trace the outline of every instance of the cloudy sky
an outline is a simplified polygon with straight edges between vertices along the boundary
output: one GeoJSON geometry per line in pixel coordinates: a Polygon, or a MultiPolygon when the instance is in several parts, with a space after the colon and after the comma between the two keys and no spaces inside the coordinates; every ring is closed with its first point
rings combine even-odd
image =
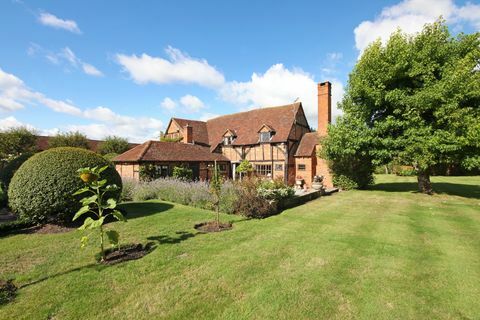
{"type": "Polygon", "coordinates": [[[260,107],[291,103],[298,98],[303,102],[311,126],[316,127],[316,82],[328,80],[332,82],[334,103],[340,99],[350,71],[364,48],[376,38],[386,39],[397,27],[414,34],[425,24],[443,15],[453,33],[480,31],[480,3],[476,1],[430,0],[380,1],[144,1],[50,1],[4,0],[0,5],[0,129],[23,125],[34,128],[43,135],[74,130],[81,131],[91,138],[100,139],[110,134],[124,136],[134,143],[157,137],[172,116],[204,120],[219,115],[260,107]]]}

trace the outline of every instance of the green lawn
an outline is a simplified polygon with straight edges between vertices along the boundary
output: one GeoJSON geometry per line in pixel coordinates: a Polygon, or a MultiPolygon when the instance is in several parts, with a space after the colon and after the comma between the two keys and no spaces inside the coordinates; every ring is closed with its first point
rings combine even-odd
{"type": "Polygon", "coordinates": [[[108,267],[95,265],[93,260],[94,248],[79,250],[80,231],[51,235],[23,234],[0,237],[0,277],[14,277],[21,288],[15,302],[0,307],[0,319],[153,319],[158,318],[191,319],[468,319],[480,319],[480,177],[434,177],[433,182],[438,194],[431,196],[415,193],[415,178],[379,176],[373,190],[344,192],[321,198],[264,220],[245,220],[235,216],[221,216],[225,220],[235,220],[234,230],[213,234],[197,234],[192,225],[213,218],[213,213],[184,206],[155,202],[124,204],[130,215],[129,223],[114,223],[126,242],[155,242],[157,249],[142,259],[108,267]]]}

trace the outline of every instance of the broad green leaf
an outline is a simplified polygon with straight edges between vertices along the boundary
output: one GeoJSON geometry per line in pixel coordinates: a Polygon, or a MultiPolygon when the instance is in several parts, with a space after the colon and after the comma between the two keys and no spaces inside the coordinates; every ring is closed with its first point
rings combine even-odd
{"type": "Polygon", "coordinates": [[[109,166],[110,165],[107,165],[103,167],[99,169],[98,169],[97,173],[99,173],[99,174],[106,170],[109,166]]]}
{"type": "Polygon", "coordinates": [[[77,195],[90,191],[90,189],[88,187],[84,187],[78,190],[74,193],[73,194],[74,196],[77,195]]]}
{"type": "Polygon", "coordinates": [[[91,195],[93,196],[83,198],[81,201],[83,205],[88,205],[94,203],[95,203],[95,202],[98,198],[98,196],[96,195],[91,195]]]}
{"type": "Polygon", "coordinates": [[[118,210],[114,210],[112,213],[112,214],[117,220],[121,221],[126,222],[127,220],[122,213],[118,210]]]}
{"type": "Polygon", "coordinates": [[[103,223],[105,218],[106,217],[102,217],[97,220],[94,220],[91,224],[89,228],[90,229],[98,228],[99,227],[104,224],[103,223]]]}
{"type": "Polygon", "coordinates": [[[91,229],[91,225],[94,221],[91,217],[87,217],[84,222],[82,226],[77,229],[80,230],[91,229]]]}
{"type": "Polygon", "coordinates": [[[109,230],[105,232],[107,233],[106,234],[110,243],[114,246],[116,246],[118,244],[119,240],[119,233],[117,231],[113,230],[109,230]]]}
{"type": "Polygon", "coordinates": [[[81,246],[82,250],[85,246],[87,246],[89,239],[87,236],[83,236],[81,239],[81,246]]]}
{"type": "Polygon", "coordinates": [[[88,205],[81,207],[76,213],[73,218],[72,221],[74,221],[84,214],[90,211],[90,209],[88,205]]]}
{"type": "Polygon", "coordinates": [[[95,182],[95,186],[101,187],[105,185],[107,182],[107,180],[105,179],[101,179],[103,180],[99,180],[95,182]]]}
{"type": "Polygon", "coordinates": [[[110,198],[107,200],[107,204],[102,207],[105,209],[114,209],[116,207],[117,203],[116,199],[110,198]]]}

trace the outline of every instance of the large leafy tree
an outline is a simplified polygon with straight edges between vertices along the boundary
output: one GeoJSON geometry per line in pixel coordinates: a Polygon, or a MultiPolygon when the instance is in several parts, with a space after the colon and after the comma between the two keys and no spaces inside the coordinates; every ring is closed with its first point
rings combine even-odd
{"type": "Polygon", "coordinates": [[[360,120],[368,129],[368,155],[376,165],[383,164],[393,161],[406,165],[412,165],[418,173],[419,191],[426,193],[431,193],[430,175],[432,167],[437,164],[459,164],[467,169],[480,168],[480,33],[462,34],[452,38],[444,21],[440,20],[435,23],[425,26],[423,31],[412,37],[399,31],[392,35],[384,47],[379,40],[368,47],[359,59],[350,76],[347,91],[341,106],[346,115],[346,120],[360,120]]]}
{"type": "Polygon", "coordinates": [[[49,139],[49,148],[64,147],[74,147],[86,149],[89,149],[87,137],[83,134],[77,131],[74,132],[59,133],[49,139]]]}
{"type": "Polygon", "coordinates": [[[128,141],[124,138],[119,137],[115,136],[110,136],[106,137],[104,142],[101,143],[99,147],[99,151],[102,155],[111,154],[121,154],[123,153],[129,149],[129,145],[128,141]]]}
{"type": "Polygon", "coordinates": [[[17,157],[23,153],[27,153],[34,152],[36,148],[36,142],[37,138],[34,131],[28,129],[24,127],[19,127],[17,128],[12,128],[5,131],[0,131],[0,160],[5,160],[13,157],[17,157]]]}

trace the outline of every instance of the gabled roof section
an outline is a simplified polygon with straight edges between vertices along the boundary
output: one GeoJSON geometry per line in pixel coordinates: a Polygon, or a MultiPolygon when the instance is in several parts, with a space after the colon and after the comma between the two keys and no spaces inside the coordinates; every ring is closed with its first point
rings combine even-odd
{"type": "Polygon", "coordinates": [[[300,102],[297,103],[275,107],[262,108],[244,112],[222,116],[208,120],[206,123],[208,132],[209,144],[213,150],[221,143],[223,135],[228,129],[235,131],[237,139],[231,144],[236,145],[252,145],[258,143],[258,129],[262,127],[267,122],[270,127],[274,128],[276,133],[269,142],[286,142],[298,111],[302,106],[300,102]]]}
{"type": "Polygon", "coordinates": [[[207,127],[207,126],[206,122],[202,121],[185,119],[179,118],[171,118],[170,122],[171,121],[175,121],[180,127],[184,128],[188,125],[192,127],[193,133],[193,142],[208,145],[209,143],[207,127]]]}
{"type": "Polygon", "coordinates": [[[227,129],[222,136],[223,137],[224,137],[228,134],[230,134],[230,136],[234,136],[234,137],[236,136],[236,132],[233,130],[227,129]]]}
{"type": "Polygon", "coordinates": [[[270,126],[266,124],[264,124],[258,129],[257,133],[261,132],[263,128],[265,128],[270,132],[275,132],[275,129],[274,129],[270,126]]]}
{"type": "Polygon", "coordinates": [[[311,132],[304,134],[301,140],[296,152],[295,157],[311,157],[314,151],[315,151],[315,146],[319,144],[319,137],[318,132],[311,132]]]}
{"type": "Polygon", "coordinates": [[[181,143],[154,141],[150,140],[120,155],[113,159],[113,162],[150,162],[173,161],[186,162],[209,161],[230,161],[220,153],[212,153],[208,147],[198,145],[181,143]]]}

